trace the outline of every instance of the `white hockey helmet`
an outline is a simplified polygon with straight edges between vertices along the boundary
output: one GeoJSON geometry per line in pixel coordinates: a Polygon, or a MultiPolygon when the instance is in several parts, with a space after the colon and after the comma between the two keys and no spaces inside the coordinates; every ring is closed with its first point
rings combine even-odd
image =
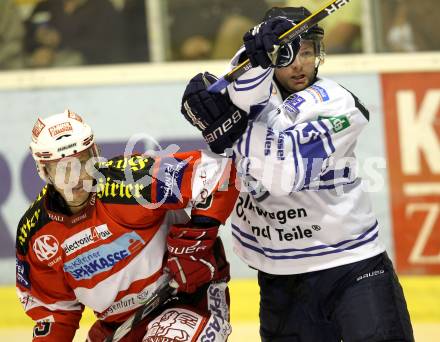
{"type": "Polygon", "coordinates": [[[85,123],[79,115],[69,110],[66,110],[62,113],[53,115],[43,119],[39,117],[36,122],[32,130],[32,140],[30,144],[30,149],[33,157],[36,162],[36,166],[40,177],[45,181],[50,183],[44,167],[44,163],[49,162],[56,161],[66,157],[71,157],[90,148],[91,156],[98,156],[98,152],[91,127],[85,123]]]}

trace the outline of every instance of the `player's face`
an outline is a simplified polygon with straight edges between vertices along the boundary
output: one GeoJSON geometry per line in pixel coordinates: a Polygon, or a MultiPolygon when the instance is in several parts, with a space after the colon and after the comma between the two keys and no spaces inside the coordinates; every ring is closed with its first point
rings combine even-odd
{"type": "Polygon", "coordinates": [[[316,59],[314,45],[312,41],[308,40],[302,40],[300,49],[293,63],[286,67],[276,68],[275,71],[275,76],[280,84],[289,92],[297,92],[302,90],[309,86],[313,80],[315,75],[315,63],[316,59]]]}
{"type": "Polygon", "coordinates": [[[86,164],[90,159],[91,155],[89,150],[86,150],[73,157],[64,158],[58,161],[50,162],[45,164],[46,171],[55,188],[63,197],[69,206],[74,207],[85,202],[89,196],[89,192],[86,190],[84,181],[92,181],[94,177],[86,171],[86,164]]]}

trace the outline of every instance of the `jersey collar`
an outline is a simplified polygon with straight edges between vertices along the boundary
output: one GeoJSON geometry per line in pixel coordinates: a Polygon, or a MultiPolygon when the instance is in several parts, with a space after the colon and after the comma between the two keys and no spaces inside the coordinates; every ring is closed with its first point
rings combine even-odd
{"type": "Polygon", "coordinates": [[[48,215],[51,220],[59,222],[68,227],[71,227],[77,224],[86,220],[91,217],[93,213],[96,200],[96,193],[91,193],[86,206],[79,212],[73,215],[68,215],[68,209],[64,201],[61,196],[57,193],[55,189],[51,189],[51,191],[48,191],[44,204],[46,210],[48,215]]]}

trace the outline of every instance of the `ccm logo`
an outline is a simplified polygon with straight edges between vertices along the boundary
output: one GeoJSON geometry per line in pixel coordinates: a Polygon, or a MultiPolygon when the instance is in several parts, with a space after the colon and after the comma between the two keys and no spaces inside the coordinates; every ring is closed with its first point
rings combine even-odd
{"type": "Polygon", "coordinates": [[[168,251],[173,254],[175,255],[192,254],[197,252],[202,251],[206,249],[206,246],[199,246],[179,247],[175,247],[168,245],[168,251]]]}
{"type": "Polygon", "coordinates": [[[231,117],[224,121],[222,125],[217,128],[212,132],[204,136],[206,142],[209,143],[213,142],[228,132],[242,117],[241,113],[238,110],[233,113],[231,117]]]}

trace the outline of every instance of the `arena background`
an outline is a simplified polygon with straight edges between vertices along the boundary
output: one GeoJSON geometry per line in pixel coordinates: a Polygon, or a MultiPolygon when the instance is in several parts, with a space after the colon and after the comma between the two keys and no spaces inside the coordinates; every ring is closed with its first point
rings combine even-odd
{"type": "MultiPolygon", "coordinates": [[[[370,110],[370,123],[361,136],[358,147],[359,164],[381,225],[380,235],[394,261],[405,291],[417,341],[438,341],[440,332],[440,52],[435,52],[392,54],[360,54],[328,56],[324,65],[320,69],[321,75],[331,77],[356,94],[370,110]]],[[[68,108],[82,115],[92,126],[105,157],[123,153],[127,140],[136,133],[153,138],[164,148],[174,142],[183,150],[204,147],[196,132],[180,115],[180,100],[186,81],[197,72],[207,70],[219,75],[225,70],[227,60],[184,62],[121,64],[109,66],[83,66],[72,68],[38,69],[0,72],[0,329],[0,341],[30,341],[32,323],[25,315],[15,294],[14,243],[17,222],[43,183],[37,177],[28,148],[30,133],[37,115],[46,116],[68,108]]],[[[233,333],[229,341],[258,341],[258,290],[254,273],[232,253],[229,225],[221,229],[232,267],[232,279],[231,284],[233,333]]],[[[93,321],[92,312],[86,311],[75,341],[83,340],[88,327],[93,321]]],[[[153,147],[152,139],[147,139],[136,145],[140,150],[153,147]]]]}

